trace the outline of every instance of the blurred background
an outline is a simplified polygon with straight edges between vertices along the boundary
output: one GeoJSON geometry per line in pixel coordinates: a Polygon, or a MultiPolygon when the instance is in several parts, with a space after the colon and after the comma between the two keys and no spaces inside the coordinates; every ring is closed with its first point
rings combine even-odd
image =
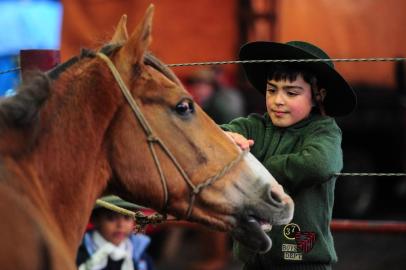
{"type": "MultiPolygon", "coordinates": [[[[151,51],[166,64],[212,61],[237,60],[239,47],[246,42],[257,40],[284,42],[292,40],[308,41],[324,49],[333,58],[406,57],[406,36],[404,30],[406,23],[406,2],[402,0],[225,0],[220,1],[204,0],[155,0],[93,0],[27,1],[0,1],[0,95],[10,95],[20,82],[20,49],[48,49],[59,50],[62,62],[79,53],[81,48],[96,48],[109,40],[121,15],[128,14],[127,27],[131,33],[150,3],[155,5],[151,51]]],[[[405,62],[346,62],[336,64],[338,71],[347,79],[357,92],[359,105],[355,112],[349,116],[337,120],[343,131],[344,172],[387,173],[406,172],[406,101],[405,62]]],[[[224,123],[235,117],[253,112],[265,112],[263,97],[248,84],[239,65],[222,65],[213,67],[175,67],[173,70],[196,100],[217,123],[224,123]]],[[[150,250],[160,269],[239,269],[239,263],[233,260],[230,253],[230,240],[227,235],[217,233],[189,224],[180,226],[168,225],[151,229],[149,233],[153,236],[153,244],[150,250]]],[[[370,228],[388,221],[393,225],[406,220],[406,177],[370,177],[351,176],[338,178],[334,216],[338,220],[348,219],[366,222],[360,227],[370,228]]],[[[340,262],[335,269],[406,269],[405,226],[399,225],[403,229],[361,231],[350,226],[346,229],[333,228],[340,262]]]]}

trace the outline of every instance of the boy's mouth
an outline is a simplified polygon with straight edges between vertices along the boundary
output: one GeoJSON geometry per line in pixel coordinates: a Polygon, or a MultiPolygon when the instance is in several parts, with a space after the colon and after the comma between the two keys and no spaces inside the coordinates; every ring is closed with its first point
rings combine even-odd
{"type": "Polygon", "coordinates": [[[114,234],[113,232],[113,236],[116,238],[124,238],[128,235],[124,232],[115,232],[114,234]]]}
{"type": "Polygon", "coordinates": [[[278,110],[272,110],[272,112],[275,116],[280,117],[281,117],[287,114],[289,112],[278,110]]]}

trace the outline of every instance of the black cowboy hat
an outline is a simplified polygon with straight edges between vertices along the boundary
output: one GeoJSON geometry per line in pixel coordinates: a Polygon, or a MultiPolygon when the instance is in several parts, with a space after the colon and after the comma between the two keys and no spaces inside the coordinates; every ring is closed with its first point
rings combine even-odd
{"type": "MultiPolygon", "coordinates": [[[[334,69],[334,65],[332,61],[324,61],[320,62],[306,62],[299,64],[316,75],[321,84],[328,91],[323,103],[327,115],[334,116],[343,116],[353,111],[356,105],[356,96],[353,90],[341,75],[334,69]]],[[[292,41],[285,43],[281,43],[261,41],[257,41],[243,45],[240,50],[239,56],[241,60],[264,60],[287,59],[331,59],[328,55],[319,48],[309,43],[300,41],[292,41]]],[[[265,95],[267,75],[270,65],[275,63],[244,63],[243,67],[250,83],[258,90],[265,95]]]]}

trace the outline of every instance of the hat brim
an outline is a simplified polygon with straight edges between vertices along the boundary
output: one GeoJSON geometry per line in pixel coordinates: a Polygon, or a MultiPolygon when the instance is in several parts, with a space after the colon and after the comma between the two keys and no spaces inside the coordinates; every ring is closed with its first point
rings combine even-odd
{"type": "MultiPolygon", "coordinates": [[[[328,64],[324,62],[304,62],[300,64],[313,72],[321,82],[328,92],[323,103],[328,116],[343,116],[352,112],[355,108],[357,102],[355,94],[353,90],[340,74],[332,67],[328,64]]],[[[245,44],[241,48],[239,55],[240,60],[265,60],[288,59],[317,59],[319,58],[299,48],[287,44],[262,41],[258,41],[245,44]]],[[[242,63],[248,80],[257,90],[264,94],[266,89],[267,75],[270,66],[275,63],[242,63]]]]}
{"type": "MultiPolygon", "coordinates": [[[[101,197],[100,199],[106,202],[114,205],[120,207],[127,209],[142,209],[145,207],[129,202],[124,200],[117,196],[113,195],[109,195],[107,196],[101,197]]],[[[94,206],[94,210],[98,209],[103,208],[103,207],[97,204],[94,206]]]]}

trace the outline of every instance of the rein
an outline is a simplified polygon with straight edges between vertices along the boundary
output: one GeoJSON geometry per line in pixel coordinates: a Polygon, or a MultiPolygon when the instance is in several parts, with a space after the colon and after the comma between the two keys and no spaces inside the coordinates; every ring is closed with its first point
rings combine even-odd
{"type": "MultiPolygon", "coordinates": [[[[168,197],[169,197],[166,177],[163,172],[160,162],[155,150],[154,145],[157,143],[173,163],[191,190],[191,194],[188,208],[185,216],[185,220],[189,219],[192,212],[196,196],[205,188],[210,185],[230,171],[231,168],[242,160],[247,151],[243,151],[233,160],[215,175],[196,185],[191,180],[185,171],[168,148],[161,139],[154,135],[153,131],[136,102],[132,96],[121,76],[112,61],[103,52],[99,52],[95,54],[107,64],[127,101],[142,127],[146,135],[146,139],[154,161],[159,173],[164,193],[164,203],[162,208],[165,213],[168,206],[168,197]]],[[[164,213],[163,219],[167,219],[164,213]]]]}

